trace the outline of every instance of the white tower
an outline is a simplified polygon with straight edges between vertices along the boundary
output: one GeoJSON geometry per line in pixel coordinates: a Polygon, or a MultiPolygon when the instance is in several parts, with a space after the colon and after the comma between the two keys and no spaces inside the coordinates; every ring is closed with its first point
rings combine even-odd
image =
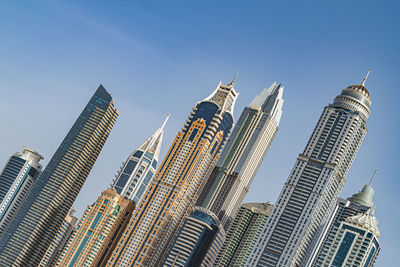
{"type": "Polygon", "coordinates": [[[352,163],[367,132],[366,123],[370,112],[369,108],[371,104],[369,91],[364,87],[365,80],[359,85],[353,85],[346,88],[335,98],[333,103],[325,108],[303,153],[299,155],[291,172],[280,194],[272,212],[246,265],[251,266],[304,266],[321,231],[334,205],[345,182],[345,178],[352,163]]]}

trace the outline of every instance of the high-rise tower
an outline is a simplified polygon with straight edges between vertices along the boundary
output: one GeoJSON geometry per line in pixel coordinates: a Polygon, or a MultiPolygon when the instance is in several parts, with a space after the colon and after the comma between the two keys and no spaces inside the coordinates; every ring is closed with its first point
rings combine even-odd
{"type": "Polygon", "coordinates": [[[77,230],[73,234],[68,243],[62,252],[61,256],[56,265],[57,266],[105,266],[106,262],[132,215],[135,205],[133,201],[129,200],[118,194],[114,188],[109,188],[101,193],[97,200],[93,204],[88,206],[78,224],[77,230]]]}
{"type": "Polygon", "coordinates": [[[325,108],[303,153],[299,155],[293,168],[263,229],[258,242],[246,264],[248,266],[304,266],[321,231],[332,209],[345,182],[345,178],[352,163],[367,132],[366,122],[370,113],[369,108],[371,104],[369,91],[364,87],[365,80],[359,85],[352,85],[343,90],[335,99],[333,103],[325,108]]]}
{"type": "Polygon", "coordinates": [[[0,175],[0,238],[5,230],[16,214],[42,172],[42,167],[39,162],[44,158],[39,153],[23,146],[23,153],[15,153],[9,158],[0,175]]]}
{"type": "Polygon", "coordinates": [[[220,267],[233,267],[231,266],[239,267],[245,264],[249,256],[268,217],[272,209],[273,205],[266,203],[246,203],[242,204],[231,225],[226,236],[226,239],[221,250],[219,252],[216,260],[213,266],[220,267]]]}
{"type": "Polygon", "coordinates": [[[75,211],[72,207],[64,220],[58,232],[47,250],[40,263],[37,267],[51,267],[55,266],[60,257],[63,250],[73,234],[75,233],[76,229],[76,224],[79,219],[72,215],[75,211]]]}
{"type": "Polygon", "coordinates": [[[321,266],[332,259],[332,248],[334,240],[333,236],[337,233],[339,224],[346,221],[346,219],[360,214],[364,214],[371,210],[374,211],[375,207],[373,200],[374,191],[371,185],[373,179],[376,173],[376,170],[373,177],[371,180],[370,184],[365,184],[360,192],[346,199],[339,198],[335,207],[325,227],[325,229],[319,239],[313,254],[307,264],[307,266],[311,266],[316,267],[321,266]]]}
{"type": "Polygon", "coordinates": [[[277,133],[282,113],[282,109],[283,101],[282,96],[284,88],[279,84],[273,83],[268,89],[264,89],[250,104],[249,107],[245,107],[235,127],[229,140],[221,153],[220,159],[214,168],[198,200],[196,205],[204,207],[217,215],[226,230],[232,221],[249,189],[251,183],[269,148],[277,133]]]}
{"type": "Polygon", "coordinates": [[[133,201],[138,204],[155,173],[161,148],[164,127],[170,115],[168,115],[161,128],[157,129],[150,138],[131,154],[123,165],[116,178],[112,187],[116,189],[117,193],[133,201]]]}
{"type": "Polygon", "coordinates": [[[218,159],[218,155],[231,130],[233,123],[233,109],[237,94],[233,87],[233,81],[226,85],[220,83],[214,92],[207,98],[197,103],[190,114],[182,129],[177,135],[148,189],[137,207],[127,228],[109,261],[107,266],[157,266],[157,262],[162,261],[163,255],[168,249],[177,227],[182,223],[183,218],[190,213],[197,199],[208,173],[215,165],[218,159]]]}
{"type": "Polygon", "coordinates": [[[37,266],[57,233],[98,156],[119,114],[114,107],[114,100],[101,84],[74,124],[51,159],[22,206],[0,240],[0,266],[37,266]]]}

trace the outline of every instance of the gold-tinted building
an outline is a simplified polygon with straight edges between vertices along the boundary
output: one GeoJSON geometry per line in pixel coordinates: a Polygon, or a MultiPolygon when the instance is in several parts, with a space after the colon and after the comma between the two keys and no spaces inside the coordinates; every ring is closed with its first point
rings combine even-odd
{"type": "Polygon", "coordinates": [[[76,230],[63,251],[61,257],[56,266],[104,266],[123,231],[132,215],[135,206],[135,202],[127,199],[117,193],[115,189],[111,188],[104,191],[94,204],[88,206],[77,226],[76,230]]]}
{"type": "Polygon", "coordinates": [[[180,132],[177,135],[154,178],[135,211],[129,224],[121,238],[110,259],[107,266],[159,266],[163,258],[167,253],[177,229],[182,223],[184,217],[189,215],[205,182],[208,172],[215,166],[220,151],[231,130],[233,123],[233,109],[237,94],[234,89],[233,82],[228,85],[219,84],[215,91],[207,98],[197,103],[180,132]]]}

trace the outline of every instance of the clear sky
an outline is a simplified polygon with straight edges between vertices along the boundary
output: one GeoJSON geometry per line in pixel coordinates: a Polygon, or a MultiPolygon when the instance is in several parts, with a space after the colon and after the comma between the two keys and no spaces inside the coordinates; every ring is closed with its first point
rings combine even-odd
{"type": "Polygon", "coordinates": [[[283,83],[285,103],[279,132],[254,181],[245,201],[275,201],[287,177],[298,154],[302,152],[324,106],[331,103],[340,90],[351,84],[360,83],[368,69],[372,70],[366,85],[372,97],[371,115],[367,123],[369,131],[348,175],[341,197],[347,197],[358,191],[371,177],[375,168],[379,170],[373,185],[375,191],[376,215],[380,223],[382,249],[376,267],[394,266],[394,259],[398,258],[400,232],[399,197],[399,114],[397,106],[400,95],[398,85],[400,72],[398,1],[171,1],[78,1],[3,1],[0,5],[0,166],[4,163],[12,152],[20,151],[22,145],[38,150],[45,158],[46,164],[85,105],[100,83],[114,96],[120,115],[108,140],[74,205],[79,216],[111,182],[122,161],[162,124],[167,113],[173,114],[165,129],[163,151],[164,155],[195,103],[209,95],[220,81],[227,83],[239,71],[235,88],[240,94],[235,109],[235,119],[239,117],[241,111],[263,88],[275,81],[283,83]]]}

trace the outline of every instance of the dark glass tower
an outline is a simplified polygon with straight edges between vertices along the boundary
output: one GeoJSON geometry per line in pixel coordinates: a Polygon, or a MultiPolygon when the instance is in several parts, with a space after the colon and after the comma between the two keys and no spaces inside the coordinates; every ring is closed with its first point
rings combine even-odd
{"type": "Polygon", "coordinates": [[[37,266],[60,228],[74,201],[89,173],[103,146],[117,118],[118,113],[114,106],[111,96],[101,84],[74,124],[55,153],[12,222],[0,239],[0,266],[37,266]]]}

